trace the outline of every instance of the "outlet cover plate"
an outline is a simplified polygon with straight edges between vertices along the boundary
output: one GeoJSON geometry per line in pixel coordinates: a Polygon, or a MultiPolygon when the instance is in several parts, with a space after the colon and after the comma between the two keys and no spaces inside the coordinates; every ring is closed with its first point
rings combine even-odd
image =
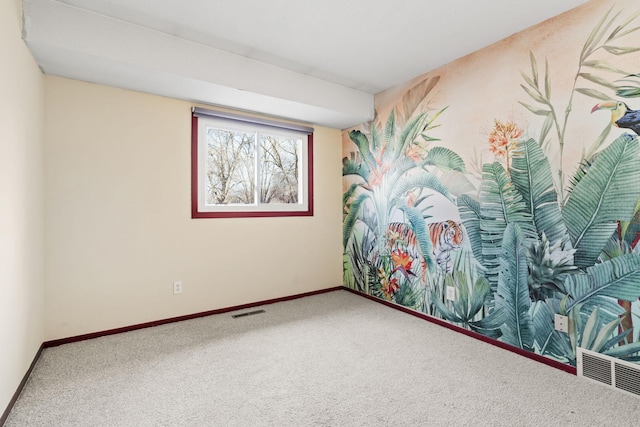
{"type": "Polygon", "coordinates": [[[555,314],[554,321],[555,326],[555,330],[557,330],[561,332],[567,333],[569,332],[568,325],[568,317],[559,314],[555,314]]]}
{"type": "Polygon", "coordinates": [[[456,288],[452,286],[446,286],[446,299],[450,301],[455,301],[456,297],[456,288]]]}
{"type": "Polygon", "coordinates": [[[173,284],[173,292],[174,294],[178,294],[182,293],[183,288],[182,283],[181,281],[175,281],[173,284]]]}

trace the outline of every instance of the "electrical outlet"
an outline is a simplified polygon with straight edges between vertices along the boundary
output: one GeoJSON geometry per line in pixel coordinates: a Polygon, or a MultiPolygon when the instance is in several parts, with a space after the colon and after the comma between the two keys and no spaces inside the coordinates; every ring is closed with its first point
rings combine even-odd
{"type": "Polygon", "coordinates": [[[446,286],[446,299],[450,301],[455,301],[456,297],[456,288],[452,286],[446,286]]]}
{"type": "Polygon", "coordinates": [[[567,333],[569,332],[569,328],[568,317],[559,314],[555,314],[554,322],[555,326],[555,330],[562,332],[567,333]]]}
{"type": "Polygon", "coordinates": [[[181,281],[175,281],[173,284],[173,292],[174,294],[178,294],[182,293],[183,287],[183,285],[181,281]]]}

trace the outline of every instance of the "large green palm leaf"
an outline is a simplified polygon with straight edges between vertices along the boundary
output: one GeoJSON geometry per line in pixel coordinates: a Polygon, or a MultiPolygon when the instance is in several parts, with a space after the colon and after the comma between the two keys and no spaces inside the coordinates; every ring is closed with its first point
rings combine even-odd
{"type": "Polygon", "coordinates": [[[503,166],[499,162],[483,165],[483,178],[480,193],[481,216],[480,225],[482,240],[482,250],[486,272],[486,276],[492,286],[492,290],[496,289],[500,266],[499,257],[502,251],[502,242],[508,224],[517,223],[522,231],[525,241],[529,243],[537,238],[537,234],[533,222],[532,216],[528,213],[525,202],[507,175],[503,166]]]}
{"type": "Polygon", "coordinates": [[[421,166],[435,166],[442,169],[449,170],[454,170],[460,172],[464,172],[466,171],[464,160],[455,152],[445,147],[438,146],[430,149],[421,166]]]}
{"type": "Polygon", "coordinates": [[[569,275],[564,283],[569,296],[569,301],[565,308],[567,312],[578,305],[588,307],[600,302],[597,297],[608,297],[620,300],[634,301],[640,297],[640,256],[635,254],[626,254],[587,268],[585,273],[569,275]]]}
{"type": "Polygon", "coordinates": [[[389,197],[392,199],[398,198],[407,192],[415,188],[422,188],[432,190],[451,200],[451,196],[448,189],[440,180],[437,176],[426,171],[417,169],[413,171],[409,174],[394,182],[395,185],[389,190],[389,197]]]}
{"type": "Polygon", "coordinates": [[[575,186],[562,212],[575,250],[575,264],[583,269],[594,264],[608,240],[616,229],[618,220],[630,220],[637,201],[640,196],[640,151],[637,138],[623,134],[597,156],[586,174],[575,186]]]}
{"type": "Polygon", "coordinates": [[[533,350],[534,342],[534,327],[529,311],[531,307],[531,301],[527,281],[527,266],[525,242],[525,236],[520,226],[516,223],[510,223],[505,230],[500,259],[500,269],[495,304],[496,310],[504,310],[506,314],[506,319],[501,328],[503,334],[501,339],[507,343],[528,350],[533,350]]]}
{"type": "Polygon", "coordinates": [[[481,217],[481,206],[479,202],[464,193],[456,201],[460,216],[465,228],[466,233],[470,243],[473,254],[477,261],[482,265],[484,265],[484,259],[482,251],[482,240],[480,223],[481,217]]]}
{"type": "Polygon", "coordinates": [[[365,134],[358,130],[353,130],[349,132],[349,137],[356,145],[365,162],[370,166],[375,165],[375,159],[370,149],[370,143],[368,138],[365,134]]]}
{"type": "Polygon", "coordinates": [[[394,144],[396,137],[396,126],[395,113],[395,109],[392,109],[389,115],[384,129],[383,138],[383,143],[386,147],[390,144],[394,144]]]}
{"type": "Polygon", "coordinates": [[[419,249],[428,268],[426,269],[435,270],[435,263],[433,257],[433,251],[428,228],[424,220],[423,214],[421,210],[415,207],[409,206],[403,201],[399,199],[395,199],[394,205],[403,212],[406,218],[407,218],[416,237],[419,249]]]}
{"type": "Polygon", "coordinates": [[[343,165],[342,174],[343,177],[348,176],[359,176],[364,182],[368,181],[370,173],[370,169],[366,162],[363,162],[358,152],[352,152],[349,157],[345,157],[342,161],[343,165]]]}
{"type": "Polygon", "coordinates": [[[422,112],[408,122],[406,126],[403,129],[394,148],[394,158],[398,158],[405,152],[409,145],[425,132],[436,126],[431,126],[435,119],[447,108],[445,107],[432,116],[430,116],[428,111],[422,112]]]}
{"type": "Polygon", "coordinates": [[[349,212],[344,219],[343,224],[343,249],[347,248],[348,241],[352,233],[357,220],[363,206],[367,201],[371,199],[371,194],[367,192],[361,193],[352,201],[349,212]]]}
{"type": "Polygon", "coordinates": [[[407,122],[418,108],[425,100],[429,94],[440,80],[440,76],[433,76],[435,77],[430,77],[418,83],[410,89],[403,95],[401,104],[402,106],[398,115],[398,120],[401,125],[407,122]]]}
{"type": "Polygon", "coordinates": [[[532,215],[537,231],[540,236],[544,233],[552,244],[567,237],[567,230],[559,207],[557,195],[552,178],[551,167],[541,148],[533,139],[526,141],[521,141],[514,152],[511,170],[511,179],[518,190],[522,195],[528,211],[532,215]]]}
{"type": "Polygon", "coordinates": [[[413,143],[428,125],[430,119],[427,112],[423,112],[410,120],[402,130],[400,135],[394,148],[394,157],[399,158],[405,151],[409,144],[413,143]]]}
{"type": "Polygon", "coordinates": [[[533,321],[534,333],[534,339],[536,352],[543,355],[550,356],[558,360],[567,361],[571,359],[572,350],[568,338],[555,329],[554,324],[554,311],[549,304],[558,300],[550,298],[549,302],[545,301],[537,301],[532,306],[530,312],[533,321]]]}

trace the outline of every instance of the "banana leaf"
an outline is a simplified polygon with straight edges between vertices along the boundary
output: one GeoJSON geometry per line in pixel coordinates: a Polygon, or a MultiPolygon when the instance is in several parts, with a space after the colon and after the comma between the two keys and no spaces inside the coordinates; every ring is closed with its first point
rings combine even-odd
{"type": "Polygon", "coordinates": [[[420,170],[416,164],[414,160],[408,157],[401,157],[392,163],[392,168],[388,171],[386,175],[386,179],[388,187],[392,189],[396,186],[397,182],[405,177],[411,171],[420,170]]]}
{"type": "Polygon", "coordinates": [[[346,249],[348,241],[351,235],[361,209],[365,202],[371,198],[370,193],[361,193],[351,204],[350,210],[343,222],[343,248],[346,249]]]}
{"type": "Polygon", "coordinates": [[[512,223],[518,223],[526,244],[533,242],[538,236],[531,216],[522,197],[507,175],[503,166],[499,162],[483,165],[483,178],[480,191],[480,226],[482,242],[482,250],[486,275],[491,285],[492,290],[496,290],[500,266],[499,257],[502,251],[503,236],[508,225],[512,223]]]}
{"type": "Polygon", "coordinates": [[[469,196],[464,194],[457,198],[457,205],[461,219],[464,225],[466,233],[470,243],[473,254],[477,261],[482,265],[484,265],[484,259],[482,251],[482,241],[480,224],[481,216],[481,210],[480,203],[469,196]]]}
{"type": "Polygon", "coordinates": [[[582,312],[589,316],[595,308],[599,308],[600,316],[604,322],[609,322],[625,314],[625,310],[619,305],[618,300],[605,296],[596,295],[589,298],[589,304],[588,304],[582,308],[582,312]]]}
{"type": "Polygon", "coordinates": [[[555,330],[554,319],[554,311],[546,301],[537,301],[532,305],[530,313],[533,321],[534,333],[534,340],[537,352],[543,355],[552,357],[558,360],[570,361],[571,357],[572,351],[567,335],[563,336],[559,331],[555,330]]]}
{"type": "Polygon", "coordinates": [[[394,147],[394,157],[399,158],[405,151],[408,145],[414,142],[417,138],[429,124],[430,118],[427,112],[423,112],[409,121],[403,129],[398,139],[398,143],[394,147]]]}
{"type": "Polygon", "coordinates": [[[388,117],[384,130],[384,144],[386,145],[394,142],[395,140],[396,125],[395,116],[395,109],[392,109],[388,117]]]}
{"type": "Polygon", "coordinates": [[[634,209],[633,218],[629,221],[621,221],[620,226],[620,235],[632,250],[637,243],[638,236],[640,235],[640,199],[639,199],[634,209]]]}
{"type": "Polygon", "coordinates": [[[447,148],[438,146],[430,149],[422,165],[423,166],[431,165],[446,170],[454,170],[460,172],[466,172],[464,160],[455,152],[447,148]]]}
{"type": "Polygon", "coordinates": [[[373,155],[370,150],[369,140],[365,134],[358,130],[353,130],[348,133],[350,138],[356,145],[365,162],[370,166],[375,165],[375,159],[373,155]]]}
{"type": "Polygon", "coordinates": [[[421,169],[417,169],[409,174],[403,176],[398,180],[391,184],[391,190],[389,196],[391,199],[398,198],[414,188],[424,188],[434,190],[451,201],[451,196],[446,186],[443,185],[438,177],[433,174],[421,169]]]}
{"type": "Polygon", "coordinates": [[[588,171],[575,185],[562,211],[565,222],[575,249],[575,265],[584,268],[594,264],[608,240],[616,229],[618,220],[628,221],[633,214],[633,210],[640,195],[640,151],[637,138],[629,135],[622,135],[596,157],[588,171]]]}
{"type": "Polygon", "coordinates": [[[344,208],[346,206],[349,201],[354,195],[358,189],[362,188],[362,184],[360,183],[354,183],[350,185],[350,187],[343,194],[342,203],[344,208]]]}
{"type": "Polygon", "coordinates": [[[428,112],[424,112],[418,115],[405,126],[398,140],[398,144],[394,148],[394,158],[399,158],[406,150],[408,146],[412,143],[428,129],[429,129],[431,124],[447,107],[445,107],[432,116],[430,116],[428,112]]]}
{"type": "Polygon", "coordinates": [[[459,197],[464,194],[477,193],[477,185],[473,183],[469,174],[451,170],[445,170],[438,175],[441,181],[448,189],[451,195],[455,198],[459,197]]]}
{"type": "Polygon", "coordinates": [[[524,234],[519,224],[511,223],[506,227],[500,258],[500,269],[495,304],[496,309],[503,309],[506,313],[506,319],[501,327],[502,333],[502,341],[520,348],[532,351],[534,344],[534,326],[529,311],[531,307],[531,302],[527,280],[527,264],[524,234]]]}
{"type": "Polygon", "coordinates": [[[567,232],[558,203],[557,193],[554,186],[550,164],[539,146],[532,138],[527,141],[521,141],[514,152],[511,170],[511,178],[515,186],[523,197],[527,210],[532,215],[539,237],[544,233],[552,245],[566,237],[567,232]]]}
{"type": "Polygon", "coordinates": [[[398,118],[401,123],[406,123],[407,121],[413,114],[421,103],[424,102],[427,96],[439,81],[440,76],[434,76],[426,79],[414,86],[403,95],[402,100],[402,109],[400,114],[398,114],[398,118]]]}
{"type": "Polygon", "coordinates": [[[399,209],[403,211],[413,230],[421,253],[427,265],[427,269],[433,271],[435,270],[435,263],[433,257],[433,251],[428,228],[426,224],[421,210],[417,208],[409,206],[402,200],[398,199],[392,203],[399,209]]]}
{"type": "Polygon", "coordinates": [[[569,197],[579,183],[586,175],[591,167],[592,163],[598,155],[596,152],[592,157],[587,157],[580,161],[572,175],[569,178],[569,183],[567,189],[567,193],[569,197]]]}
{"type": "Polygon", "coordinates": [[[401,142],[397,140],[396,133],[396,118],[395,109],[392,109],[388,117],[383,131],[382,152],[383,164],[393,164],[401,153],[397,153],[395,149],[401,142]]]}
{"type": "Polygon", "coordinates": [[[358,154],[351,152],[351,158],[344,157],[342,162],[343,164],[342,172],[342,176],[356,175],[361,177],[364,181],[368,181],[370,173],[370,169],[368,165],[364,163],[358,154]]]}
{"type": "Polygon", "coordinates": [[[569,295],[569,301],[566,307],[567,312],[577,306],[593,306],[599,302],[595,297],[609,297],[620,300],[634,301],[640,297],[640,256],[635,254],[626,254],[587,268],[585,273],[569,275],[565,281],[565,287],[569,295]]]}

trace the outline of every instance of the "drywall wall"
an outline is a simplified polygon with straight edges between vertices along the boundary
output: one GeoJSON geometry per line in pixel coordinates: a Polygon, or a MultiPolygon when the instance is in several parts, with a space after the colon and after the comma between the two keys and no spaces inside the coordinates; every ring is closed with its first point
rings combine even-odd
{"type": "Polygon", "coordinates": [[[57,77],[46,76],[46,259],[46,341],[332,287],[341,285],[340,238],[340,178],[341,134],[339,130],[317,127],[314,136],[315,213],[313,217],[213,219],[192,219],[190,203],[191,103],[57,77]],[[183,294],[173,295],[172,286],[177,279],[183,282],[183,294]]]}
{"type": "Polygon", "coordinates": [[[640,113],[630,113],[611,127],[614,100],[621,110],[640,108],[640,20],[637,1],[593,1],[376,96],[376,120],[343,132],[345,285],[355,289],[400,304],[515,347],[575,367],[576,345],[636,362],[640,348],[638,332],[640,285],[640,174],[640,113]],[[569,316],[569,332],[554,330],[554,314],[569,316]]]}
{"type": "Polygon", "coordinates": [[[9,0],[0,3],[0,96],[0,340],[0,412],[6,408],[43,341],[43,298],[44,292],[43,227],[44,223],[43,156],[42,132],[44,97],[44,78],[21,39],[21,1],[9,0]]]}

